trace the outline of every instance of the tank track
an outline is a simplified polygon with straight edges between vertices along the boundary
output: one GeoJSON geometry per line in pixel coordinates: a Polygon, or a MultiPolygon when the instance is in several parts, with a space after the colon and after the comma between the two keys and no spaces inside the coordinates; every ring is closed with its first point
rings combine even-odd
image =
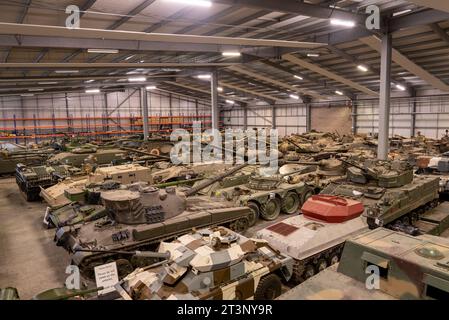
{"type": "Polygon", "coordinates": [[[295,260],[293,267],[293,271],[291,280],[294,284],[298,284],[308,279],[304,275],[305,270],[309,266],[315,270],[315,274],[318,273],[317,269],[317,264],[321,259],[325,259],[327,261],[327,265],[330,266],[330,258],[336,254],[340,260],[340,258],[344,244],[343,243],[310,257],[303,260],[295,260]]]}

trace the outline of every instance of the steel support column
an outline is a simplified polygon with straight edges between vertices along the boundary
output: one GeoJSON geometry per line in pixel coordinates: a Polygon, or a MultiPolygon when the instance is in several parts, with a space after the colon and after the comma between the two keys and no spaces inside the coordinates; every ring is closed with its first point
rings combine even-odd
{"type": "Polygon", "coordinates": [[[246,131],[248,128],[248,111],[247,106],[244,106],[243,109],[243,129],[246,131]]]}
{"type": "Polygon", "coordinates": [[[215,69],[212,73],[211,80],[211,107],[212,125],[212,129],[216,129],[219,130],[219,114],[218,93],[218,73],[215,69]]]}
{"type": "Polygon", "coordinates": [[[416,132],[416,119],[417,105],[416,96],[416,92],[414,89],[412,93],[413,101],[412,107],[411,122],[411,136],[415,136],[416,132]]]}
{"type": "Polygon", "coordinates": [[[306,103],[306,132],[310,132],[312,130],[311,125],[311,107],[310,103],[306,103]]]}
{"type": "Polygon", "coordinates": [[[272,129],[276,129],[276,107],[274,106],[272,106],[272,129]]]}
{"type": "Polygon", "coordinates": [[[140,88],[141,103],[142,113],[143,125],[144,141],[148,140],[149,136],[149,123],[148,118],[149,114],[148,109],[148,97],[147,92],[145,87],[141,87],[143,88],[140,88]]]}
{"type": "Polygon", "coordinates": [[[387,33],[382,36],[381,51],[381,62],[380,85],[379,114],[379,125],[378,148],[378,159],[382,160],[386,160],[388,156],[389,146],[389,129],[390,107],[391,81],[391,69],[392,47],[392,39],[391,34],[387,33]]]}
{"type": "Polygon", "coordinates": [[[358,113],[357,104],[357,100],[355,99],[353,99],[352,102],[351,119],[352,117],[352,133],[355,134],[357,133],[357,111],[358,113]]]}

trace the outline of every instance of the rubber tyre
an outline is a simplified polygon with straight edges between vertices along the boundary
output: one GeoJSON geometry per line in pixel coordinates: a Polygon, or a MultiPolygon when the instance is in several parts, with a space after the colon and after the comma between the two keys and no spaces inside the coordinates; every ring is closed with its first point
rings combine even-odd
{"type": "Polygon", "coordinates": [[[293,214],[297,213],[301,204],[301,201],[299,196],[296,192],[290,191],[285,196],[282,200],[282,206],[281,211],[286,214],[293,214]]]}
{"type": "Polygon", "coordinates": [[[327,259],[319,259],[316,265],[316,272],[318,273],[324,270],[329,266],[327,261],[325,260],[327,259]]]}
{"type": "Polygon", "coordinates": [[[249,224],[248,219],[246,218],[241,218],[235,221],[230,224],[230,229],[238,233],[243,233],[248,230],[249,224]]]}
{"type": "Polygon", "coordinates": [[[281,291],[282,285],[281,281],[277,275],[273,274],[269,274],[261,278],[255,292],[254,297],[255,300],[273,300],[281,295],[281,291]]]}
{"type": "Polygon", "coordinates": [[[254,213],[250,214],[250,215],[248,219],[248,226],[251,227],[255,225],[259,219],[260,217],[260,212],[259,207],[256,203],[252,202],[251,202],[246,205],[251,209],[251,211],[254,213]]]}
{"type": "Polygon", "coordinates": [[[302,276],[304,281],[314,276],[316,273],[315,269],[312,264],[307,264],[309,265],[306,265],[304,272],[302,276]]]}
{"type": "Polygon", "coordinates": [[[272,221],[278,218],[281,210],[281,201],[277,198],[272,198],[274,199],[269,199],[267,203],[261,205],[261,210],[260,214],[263,219],[268,221],[272,221]],[[268,212],[269,209],[272,212],[268,212]]]}
{"type": "Polygon", "coordinates": [[[314,195],[314,192],[312,190],[308,190],[302,195],[301,200],[301,205],[303,205],[307,200],[308,199],[314,195]]]}
{"type": "Polygon", "coordinates": [[[340,258],[338,253],[334,253],[332,254],[331,254],[328,260],[328,264],[329,266],[335,264],[339,262],[340,258]]]}

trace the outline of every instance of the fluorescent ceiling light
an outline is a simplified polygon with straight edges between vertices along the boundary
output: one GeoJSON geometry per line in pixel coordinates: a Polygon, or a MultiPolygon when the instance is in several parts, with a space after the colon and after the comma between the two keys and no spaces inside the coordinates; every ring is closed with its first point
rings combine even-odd
{"type": "Polygon", "coordinates": [[[207,80],[211,79],[211,75],[209,74],[202,74],[197,76],[198,79],[207,80]]]}
{"type": "Polygon", "coordinates": [[[35,92],[44,91],[44,89],[40,88],[34,88],[32,89],[28,89],[29,92],[35,92]]]}
{"type": "Polygon", "coordinates": [[[145,77],[131,77],[127,79],[129,80],[127,81],[132,82],[144,82],[148,79],[145,77]]]}
{"type": "Polygon", "coordinates": [[[90,53],[108,54],[115,54],[119,53],[119,50],[115,49],[88,49],[87,52],[90,53]]]}
{"type": "Polygon", "coordinates": [[[52,81],[54,82],[49,81],[47,82],[38,82],[39,85],[47,85],[56,84],[59,82],[56,82],[52,81]]]}
{"type": "Polygon", "coordinates": [[[33,94],[22,94],[19,96],[24,97],[31,97],[35,95],[33,94]]]}
{"type": "Polygon", "coordinates": [[[398,12],[395,12],[391,15],[394,17],[408,13],[412,11],[411,9],[405,9],[407,10],[403,10],[398,12]]]}
{"type": "Polygon", "coordinates": [[[321,56],[317,53],[309,53],[308,52],[307,57],[318,57],[321,56]]]}
{"type": "Polygon", "coordinates": [[[368,70],[368,68],[366,66],[362,65],[358,65],[357,67],[360,71],[367,72],[368,70]]]}
{"type": "Polygon", "coordinates": [[[342,92],[338,90],[337,90],[334,92],[338,95],[343,95],[343,92],[342,92]]]}
{"type": "Polygon", "coordinates": [[[396,84],[396,88],[402,91],[405,91],[406,90],[405,86],[398,84],[396,84]]]}
{"type": "Polygon", "coordinates": [[[223,88],[221,87],[217,87],[217,91],[219,92],[223,92],[223,88]]]}
{"type": "Polygon", "coordinates": [[[87,89],[86,91],[85,89],[85,93],[100,93],[100,89],[87,89]]]}
{"type": "Polygon", "coordinates": [[[226,100],[226,103],[229,104],[234,104],[235,102],[231,100],[226,100]]]}
{"type": "Polygon", "coordinates": [[[294,75],[294,78],[301,80],[302,80],[304,79],[300,76],[296,75],[294,75]]]}
{"type": "Polygon", "coordinates": [[[127,61],[134,57],[136,55],[131,55],[127,57],[123,60],[127,61]]]}
{"type": "Polygon", "coordinates": [[[290,96],[289,94],[290,98],[297,100],[299,100],[300,97],[298,95],[290,94],[290,96]]]}
{"type": "Polygon", "coordinates": [[[241,53],[239,52],[223,52],[222,55],[228,57],[236,57],[241,56],[241,53]]]}
{"type": "Polygon", "coordinates": [[[144,60],[140,60],[140,63],[144,63],[146,61],[144,60]]]}
{"type": "Polygon", "coordinates": [[[167,2],[173,2],[182,4],[195,6],[210,7],[212,4],[212,2],[207,0],[164,0],[167,2]]]}
{"type": "Polygon", "coordinates": [[[95,81],[96,80],[91,79],[84,82],[87,83],[91,83],[95,81]]]}
{"type": "Polygon", "coordinates": [[[68,73],[77,73],[80,71],[78,70],[56,70],[53,72],[61,74],[68,73]]]}
{"type": "Polygon", "coordinates": [[[335,19],[331,19],[331,25],[341,26],[348,27],[353,27],[357,24],[353,21],[347,20],[335,19]]]}
{"type": "Polygon", "coordinates": [[[155,86],[148,86],[147,85],[146,90],[154,90],[158,88],[155,86]]]}

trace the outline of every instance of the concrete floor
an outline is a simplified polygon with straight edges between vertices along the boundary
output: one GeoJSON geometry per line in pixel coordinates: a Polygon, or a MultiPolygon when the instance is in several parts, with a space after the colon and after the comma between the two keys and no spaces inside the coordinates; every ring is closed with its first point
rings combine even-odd
{"type": "Polygon", "coordinates": [[[21,299],[30,299],[36,294],[45,290],[57,287],[62,287],[65,281],[65,268],[70,262],[69,256],[62,248],[56,247],[53,241],[55,229],[48,230],[43,227],[42,222],[46,207],[44,203],[36,202],[27,202],[22,195],[15,182],[14,178],[2,178],[0,182],[0,288],[11,286],[18,289],[21,299]]]}

